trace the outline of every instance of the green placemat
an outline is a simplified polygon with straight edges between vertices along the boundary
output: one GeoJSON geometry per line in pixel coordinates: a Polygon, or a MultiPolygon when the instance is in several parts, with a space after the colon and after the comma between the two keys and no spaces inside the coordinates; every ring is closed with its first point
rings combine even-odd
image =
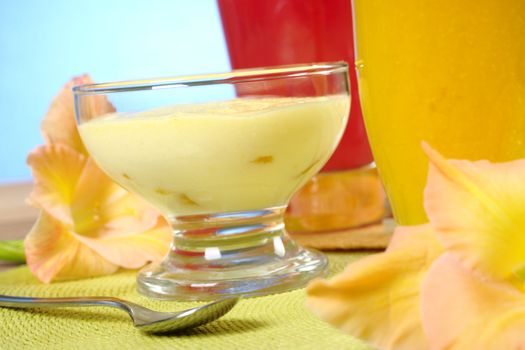
{"type": "MultiPolygon", "coordinates": [[[[83,308],[27,310],[0,308],[0,349],[163,349],[206,349],[210,350],[231,349],[371,349],[360,341],[342,333],[314,316],[304,307],[305,291],[303,289],[285,293],[243,300],[224,317],[214,322],[178,335],[160,336],[145,335],[133,327],[129,317],[123,312],[107,308],[83,308]]],[[[147,299],[135,291],[135,272],[122,272],[111,276],[45,285],[38,282],[30,273],[27,267],[23,266],[0,273],[0,294],[23,296],[58,297],[65,296],[113,296],[129,300],[157,310],[174,311],[200,305],[196,302],[170,302],[147,299]]],[[[331,274],[341,271],[348,262],[360,258],[367,253],[330,253],[331,274]]]]}

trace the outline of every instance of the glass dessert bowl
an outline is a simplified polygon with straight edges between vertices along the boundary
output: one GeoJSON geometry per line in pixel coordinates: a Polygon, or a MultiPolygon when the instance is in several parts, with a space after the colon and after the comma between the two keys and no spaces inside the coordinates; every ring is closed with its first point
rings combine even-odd
{"type": "Polygon", "coordinates": [[[311,279],[325,272],[328,260],[320,253],[302,248],[287,236],[283,221],[284,212],[291,196],[323,166],[337,146],[346,125],[350,103],[347,65],[343,63],[324,63],[320,64],[241,70],[228,73],[77,86],[73,89],[79,131],[86,148],[102,169],[116,182],[147,200],[159,210],[173,227],[174,238],[168,254],[163,262],[145,267],[138,275],[138,291],[145,295],[165,299],[206,300],[228,295],[261,295],[299,288],[311,279]],[[94,116],[85,113],[99,98],[107,98],[118,108],[116,113],[94,116]]]}

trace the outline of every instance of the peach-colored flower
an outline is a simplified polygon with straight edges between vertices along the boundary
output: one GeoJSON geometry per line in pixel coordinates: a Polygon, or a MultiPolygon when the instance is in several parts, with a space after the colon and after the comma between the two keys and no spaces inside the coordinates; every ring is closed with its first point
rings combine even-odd
{"type": "Polygon", "coordinates": [[[425,144],[425,150],[431,160],[428,183],[425,195],[425,204],[428,216],[438,238],[448,252],[435,261],[425,278],[422,289],[422,315],[423,327],[433,349],[525,349],[525,340],[522,333],[525,328],[525,279],[523,274],[525,263],[525,236],[523,232],[525,225],[525,159],[499,164],[482,161],[475,162],[452,160],[448,161],[425,144]]]}
{"type": "MultiPolygon", "coordinates": [[[[34,187],[28,202],[42,210],[39,218],[25,240],[25,247],[28,265],[33,273],[43,282],[50,282],[54,280],[98,276],[115,272],[119,268],[139,268],[149,261],[159,260],[166,254],[171,238],[170,228],[156,211],[136,196],[128,192],[112,181],[101,171],[87,153],[80,139],[73,116],[73,97],[69,90],[75,84],[91,82],[89,76],[83,76],[68,83],[53,103],[42,125],[47,144],[39,147],[28,155],[28,164],[33,169],[34,187]]],[[[90,112],[94,116],[113,109],[109,102],[101,99],[92,105],[90,112]]]]}
{"type": "Polygon", "coordinates": [[[152,260],[159,260],[166,252],[171,237],[166,224],[159,223],[159,215],[139,198],[123,189],[108,178],[94,163],[92,159],[62,144],[53,144],[39,147],[28,156],[28,163],[32,168],[36,186],[29,199],[32,204],[41,208],[43,213],[25,240],[27,261],[32,271],[41,281],[48,282],[57,279],[75,278],[107,274],[115,271],[118,267],[137,268],[152,260]]]}
{"type": "Polygon", "coordinates": [[[308,305],[313,311],[332,324],[381,348],[396,349],[525,349],[525,339],[522,335],[525,323],[525,236],[522,232],[525,225],[525,160],[496,164],[485,161],[474,162],[445,159],[427,145],[422,145],[431,162],[425,196],[425,207],[431,224],[398,228],[387,251],[351,264],[343,273],[329,281],[314,281],[308,288],[308,305]],[[401,247],[400,234],[403,238],[401,247]]]}

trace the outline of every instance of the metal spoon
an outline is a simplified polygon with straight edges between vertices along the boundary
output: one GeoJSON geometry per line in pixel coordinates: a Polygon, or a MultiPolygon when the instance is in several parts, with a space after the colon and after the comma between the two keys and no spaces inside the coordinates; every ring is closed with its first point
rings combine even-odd
{"type": "Polygon", "coordinates": [[[163,333],[192,328],[211,322],[221,317],[234,307],[240,297],[228,297],[197,307],[177,312],[157,312],[128,301],[110,297],[57,298],[40,298],[20,297],[0,295],[0,307],[27,308],[81,307],[96,306],[104,306],[116,308],[124,311],[128,313],[133,321],[135,327],[147,333],[163,333]]]}

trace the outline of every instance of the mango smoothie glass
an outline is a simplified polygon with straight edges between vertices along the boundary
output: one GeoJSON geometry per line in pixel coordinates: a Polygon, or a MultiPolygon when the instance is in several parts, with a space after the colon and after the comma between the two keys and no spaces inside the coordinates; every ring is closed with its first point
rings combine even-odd
{"type": "Polygon", "coordinates": [[[433,0],[422,1],[412,0],[353,0],[357,49],[357,63],[360,95],[366,127],[374,156],[397,222],[404,225],[427,222],[423,206],[423,192],[429,163],[421,148],[421,141],[426,141],[446,157],[477,160],[505,161],[525,157],[525,43],[521,38],[525,37],[525,2],[518,0],[481,0],[477,1],[433,0]]]}
{"type": "Polygon", "coordinates": [[[166,299],[213,299],[226,295],[262,295],[301,287],[312,278],[324,273],[327,266],[326,258],[320,253],[302,248],[289,238],[284,228],[283,215],[290,197],[324,165],[338,144],[346,125],[350,106],[348,71],[345,62],[232,71],[228,73],[78,86],[74,90],[79,131],[86,148],[104,171],[125,188],[140,195],[160,210],[173,227],[174,239],[167,256],[162,263],[146,267],[138,274],[138,291],[148,296],[166,299]],[[118,112],[89,118],[83,111],[102,96],[106,96],[115,106],[118,112]]]}

